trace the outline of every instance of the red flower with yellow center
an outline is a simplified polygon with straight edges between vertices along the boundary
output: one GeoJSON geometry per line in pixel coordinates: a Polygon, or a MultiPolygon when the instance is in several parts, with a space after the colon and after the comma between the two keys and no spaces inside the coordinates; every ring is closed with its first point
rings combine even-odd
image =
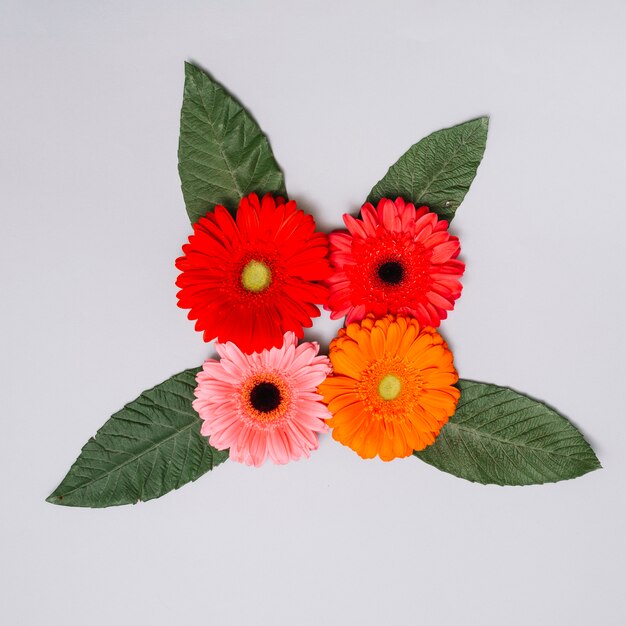
{"type": "Polygon", "coordinates": [[[267,195],[260,201],[256,193],[241,199],[235,220],[225,207],[219,205],[193,225],[194,232],[183,249],[184,256],[177,259],[176,266],[181,272],[177,280],[179,307],[189,309],[188,318],[196,321],[195,329],[203,332],[205,342],[216,338],[222,343],[232,340],[243,352],[250,353],[282,346],[284,333],[291,331],[299,338],[303,338],[303,329],[312,326],[312,318],[321,315],[317,305],[327,301],[327,288],[321,283],[332,274],[327,259],[328,247],[326,234],[316,232],[313,217],[297,209],[296,203],[267,195]]]}

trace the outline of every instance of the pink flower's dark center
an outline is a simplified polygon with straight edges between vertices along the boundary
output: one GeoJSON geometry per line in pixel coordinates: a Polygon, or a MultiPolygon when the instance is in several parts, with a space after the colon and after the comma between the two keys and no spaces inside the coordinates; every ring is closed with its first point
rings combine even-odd
{"type": "Polygon", "coordinates": [[[378,276],[385,284],[396,285],[400,283],[404,276],[404,267],[397,261],[388,261],[381,264],[377,269],[378,276]]]}
{"type": "Polygon", "coordinates": [[[276,409],[281,403],[281,394],[276,385],[270,382],[260,382],[254,386],[250,393],[250,402],[257,411],[264,413],[270,412],[276,409]]]}

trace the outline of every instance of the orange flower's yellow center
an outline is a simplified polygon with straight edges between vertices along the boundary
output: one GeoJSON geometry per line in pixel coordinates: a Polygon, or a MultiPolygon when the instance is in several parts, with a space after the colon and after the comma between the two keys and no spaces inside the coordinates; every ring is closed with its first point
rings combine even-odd
{"type": "Polygon", "coordinates": [[[396,376],[392,374],[386,374],[380,381],[378,385],[378,393],[383,400],[388,401],[396,399],[401,392],[402,386],[401,380],[396,376]]]}
{"type": "Polygon", "coordinates": [[[420,370],[410,366],[395,356],[387,356],[371,363],[363,373],[357,388],[360,396],[368,410],[379,419],[385,421],[404,421],[407,414],[412,412],[415,405],[419,400],[423,384],[420,370]]]}
{"type": "Polygon", "coordinates": [[[242,271],[241,278],[242,285],[246,290],[254,293],[258,293],[268,288],[272,281],[272,273],[269,267],[263,262],[256,260],[250,260],[245,266],[242,271]]]}

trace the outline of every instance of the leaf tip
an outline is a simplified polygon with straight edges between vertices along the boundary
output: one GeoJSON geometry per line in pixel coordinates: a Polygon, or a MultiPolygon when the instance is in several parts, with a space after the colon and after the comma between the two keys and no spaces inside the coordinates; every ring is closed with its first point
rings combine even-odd
{"type": "Polygon", "coordinates": [[[49,495],[45,500],[47,502],[51,504],[59,505],[63,505],[64,504],[63,500],[64,496],[57,493],[59,492],[55,491],[49,495]]]}
{"type": "Polygon", "coordinates": [[[184,61],[185,76],[186,80],[191,81],[198,79],[203,76],[208,77],[206,73],[196,64],[190,61],[184,61]]]}
{"type": "Polygon", "coordinates": [[[475,128],[480,129],[480,132],[486,136],[488,132],[489,128],[490,120],[490,116],[485,115],[480,117],[476,118],[470,122],[475,128]]]}
{"type": "Polygon", "coordinates": [[[584,442],[586,446],[587,451],[589,455],[587,459],[585,471],[584,470],[583,474],[589,473],[596,470],[603,469],[602,464],[598,457],[596,452],[589,441],[586,438],[583,433],[574,426],[574,427],[584,442]]]}

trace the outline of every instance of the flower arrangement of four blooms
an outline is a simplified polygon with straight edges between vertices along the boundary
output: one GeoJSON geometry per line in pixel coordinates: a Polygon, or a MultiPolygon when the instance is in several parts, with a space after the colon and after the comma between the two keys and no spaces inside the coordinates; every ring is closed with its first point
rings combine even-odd
{"type": "Polygon", "coordinates": [[[549,406],[506,387],[458,379],[450,350],[437,329],[460,295],[464,264],[458,260],[460,243],[447,229],[475,176],[485,148],[488,120],[482,117],[431,134],[410,147],[371,190],[358,218],[344,214],[345,230],[326,235],[316,231],[314,219],[288,200],[283,175],[264,133],[242,106],[218,83],[194,65],[186,64],[179,148],[179,169],[185,206],[194,230],[178,261],[178,300],[207,342],[215,339],[219,359],[177,374],[141,394],[111,416],[86,445],[48,501],[68,506],[107,507],[157,498],[197,478],[228,459],[257,467],[268,459],[280,465],[307,455],[318,446],[318,434],[332,428],[333,437],[365,458],[394,459],[411,455],[454,476],[485,484],[529,485],[575,478],[601,467],[595,453],[575,426],[549,406]],[[330,344],[329,356],[320,355],[317,343],[301,340],[322,306],[347,322],[330,344]]]}
{"type": "Polygon", "coordinates": [[[268,458],[279,465],[308,455],[318,447],[318,434],[332,428],[332,437],[365,458],[379,457],[385,461],[408,456],[432,443],[455,409],[460,394],[452,354],[436,328],[453,307],[462,290],[460,279],[466,266],[459,259],[459,238],[450,235],[447,222],[424,206],[418,208],[401,198],[380,200],[376,207],[368,203],[361,208],[361,220],[344,214],[347,230],[326,235],[316,231],[313,217],[298,209],[295,202],[268,194],[260,199],[254,192],[241,200],[234,219],[224,206],[217,206],[194,224],[194,231],[176,264],[181,272],[177,281],[179,306],[186,309],[206,341],[215,340],[220,360],[207,359],[198,375],[193,406],[203,420],[201,432],[217,450],[229,450],[230,460],[258,466],[268,458]],[[331,311],[331,319],[346,317],[346,325],[330,344],[329,357],[320,355],[317,343],[298,341],[320,312],[318,304],[331,311]]]}

